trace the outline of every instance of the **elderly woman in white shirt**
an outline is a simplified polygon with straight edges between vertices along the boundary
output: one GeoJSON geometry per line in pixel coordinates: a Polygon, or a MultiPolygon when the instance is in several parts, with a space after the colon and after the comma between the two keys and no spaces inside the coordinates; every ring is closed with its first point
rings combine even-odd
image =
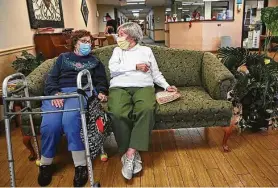
{"type": "Polygon", "coordinates": [[[133,175],[141,171],[142,169],[141,158],[138,151],[148,151],[151,131],[155,123],[155,110],[156,104],[154,84],[156,84],[161,87],[170,92],[177,91],[177,87],[169,85],[159,70],[157,63],[152,51],[150,47],[142,46],[139,43],[143,37],[142,30],[138,24],[129,22],[122,25],[118,28],[118,37],[117,42],[119,46],[114,49],[113,54],[109,62],[109,67],[111,75],[110,87],[109,92],[108,109],[111,114],[113,122],[113,130],[119,149],[119,151],[124,153],[121,159],[123,164],[122,173],[126,179],[131,179],[133,175]]]}

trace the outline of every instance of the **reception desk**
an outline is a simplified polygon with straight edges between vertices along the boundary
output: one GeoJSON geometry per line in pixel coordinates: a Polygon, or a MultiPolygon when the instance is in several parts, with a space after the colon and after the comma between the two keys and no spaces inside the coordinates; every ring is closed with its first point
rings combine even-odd
{"type": "Polygon", "coordinates": [[[208,51],[215,51],[219,48],[222,36],[230,36],[232,40],[232,46],[241,46],[242,24],[242,19],[235,18],[237,19],[229,21],[228,20],[222,21],[205,20],[203,21],[192,21],[190,26],[190,22],[175,22],[165,23],[165,45],[168,47],[173,48],[193,50],[208,51]]]}

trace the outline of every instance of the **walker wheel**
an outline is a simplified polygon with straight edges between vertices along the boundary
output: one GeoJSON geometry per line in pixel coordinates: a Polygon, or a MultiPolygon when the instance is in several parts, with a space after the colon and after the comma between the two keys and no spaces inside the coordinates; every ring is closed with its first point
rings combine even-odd
{"type": "Polygon", "coordinates": [[[108,156],[107,153],[103,153],[105,154],[100,154],[100,157],[102,162],[106,162],[108,160],[108,156]]]}
{"type": "Polygon", "coordinates": [[[100,183],[98,182],[97,182],[93,184],[93,187],[101,187],[100,183]]]}
{"type": "Polygon", "coordinates": [[[38,160],[40,159],[36,160],[36,165],[39,166],[40,166],[40,160],[38,160]]]}

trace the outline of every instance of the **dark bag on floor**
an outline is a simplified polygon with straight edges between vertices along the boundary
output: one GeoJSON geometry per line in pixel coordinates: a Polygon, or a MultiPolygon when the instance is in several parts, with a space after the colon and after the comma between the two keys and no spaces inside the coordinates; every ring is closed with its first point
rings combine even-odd
{"type": "MultiPolygon", "coordinates": [[[[107,113],[104,110],[99,99],[94,94],[91,96],[89,98],[85,91],[78,89],[76,93],[81,94],[85,97],[85,100],[87,100],[87,105],[86,120],[88,137],[90,153],[92,159],[95,159],[98,154],[103,146],[104,142],[107,137],[111,132],[111,120],[107,113]]],[[[82,127],[81,129],[81,136],[83,143],[84,141],[84,137],[82,127]]]]}

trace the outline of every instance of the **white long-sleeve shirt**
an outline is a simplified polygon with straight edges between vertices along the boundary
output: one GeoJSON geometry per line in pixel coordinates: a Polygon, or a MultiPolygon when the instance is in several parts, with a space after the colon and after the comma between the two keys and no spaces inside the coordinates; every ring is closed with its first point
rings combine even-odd
{"type": "Polygon", "coordinates": [[[113,54],[109,62],[109,67],[111,76],[110,87],[141,87],[154,86],[154,83],[163,88],[166,89],[169,85],[162,74],[159,70],[156,60],[151,49],[151,48],[137,44],[136,46],[129,50],[122,50],[121,48],[117,47],[114,49],[113,54]],[[139,70],[136,70],[136,64],[144,63],[150,66],[149,72],[143,72],[139,70]]]}

